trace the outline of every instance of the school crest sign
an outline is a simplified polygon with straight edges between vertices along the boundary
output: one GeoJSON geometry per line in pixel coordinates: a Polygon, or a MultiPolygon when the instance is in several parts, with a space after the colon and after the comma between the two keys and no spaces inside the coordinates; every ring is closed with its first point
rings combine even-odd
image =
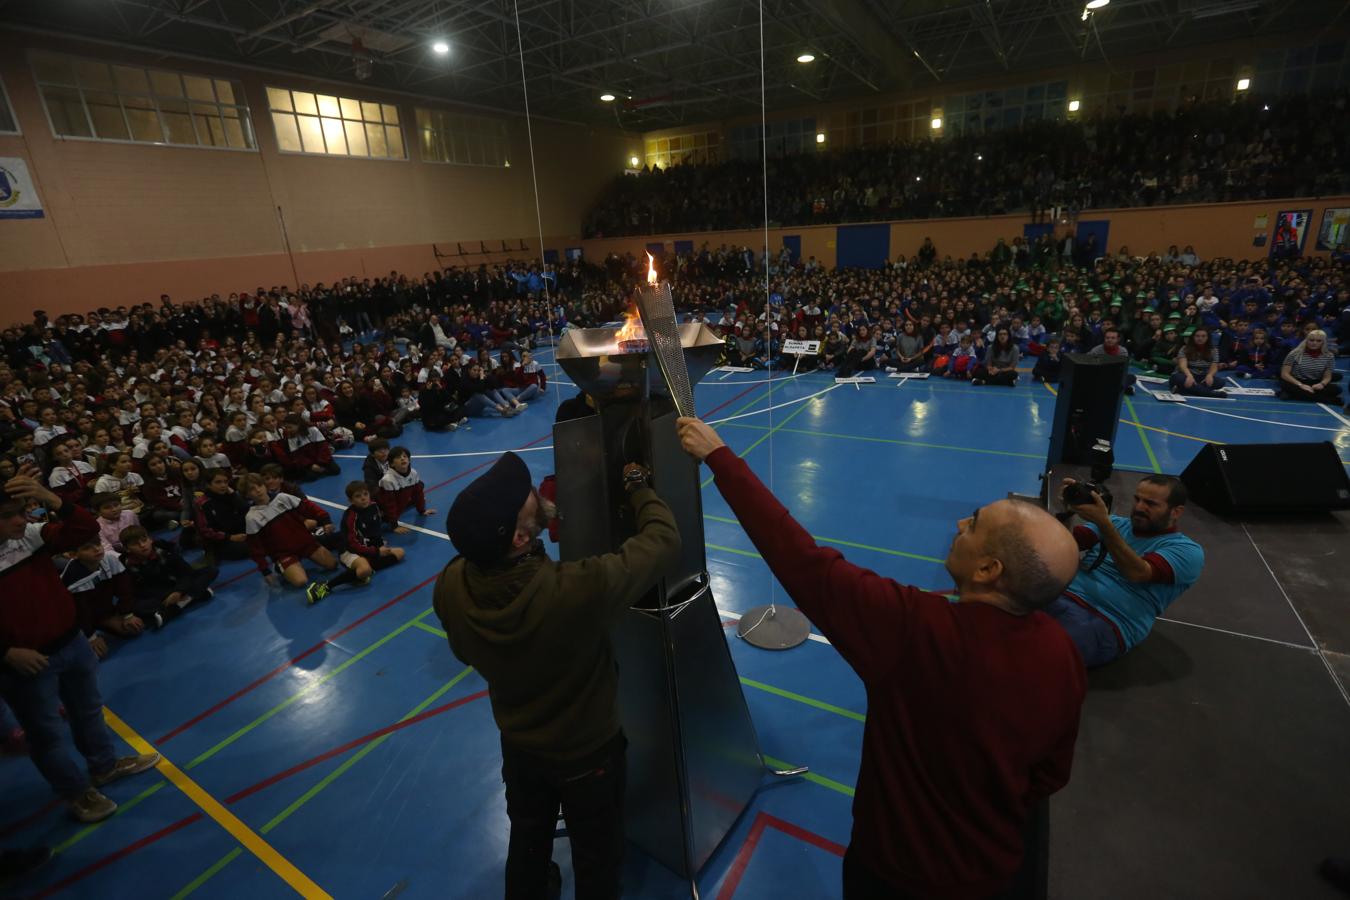
{"type": "Polygon", "coordinates": [[[40,218],[44,216],[40,200],[29,175],[25,160],[18,158],[8,158],[0,157],[0,219],[31,218],[40,218]]]}

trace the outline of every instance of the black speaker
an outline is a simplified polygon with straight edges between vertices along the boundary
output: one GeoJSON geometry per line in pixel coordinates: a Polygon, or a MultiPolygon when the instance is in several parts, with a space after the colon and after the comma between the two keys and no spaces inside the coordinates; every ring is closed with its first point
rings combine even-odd
{"type": "Polygon", "coordinates": [[[1127,359],[1113,356],[1073,353],[1065,355],[1062,365],[1046,471],[1060,463],[1088,464],[1088,452],[1098,440],[1107,440],[1114,446],[1120,415],[1127,359]]]}
{"type": "Polygon", "coordinates": [[[1194,502],[1216,514],[1284,512],[1319,512],[1350,508],[1350,479],[1332,442],[1315,443],[1251,444],[1208,444],[1201,449],[1180,476],[1194,502]]]}

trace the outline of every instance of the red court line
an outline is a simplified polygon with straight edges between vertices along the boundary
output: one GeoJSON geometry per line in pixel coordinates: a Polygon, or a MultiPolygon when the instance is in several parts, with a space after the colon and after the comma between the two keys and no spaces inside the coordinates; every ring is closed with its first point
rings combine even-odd
{"type": "Polygon", "coordinates": [[[167,742],[293,666],[376,615],[388,609],[424,587],[439,576],[439,572],[416,585],[359,618],[300,654],[262,676],[243,688],[162,736],[155,743],[161,745],[167,742]]]}
{"type": "Polygon", "coordinates": [[[702,414],[702,418],[706,419],[747,394],[760,385],[754,384],[710,410],[702,414]]]}
{"type": "Polygon", "coordinates": [[[58,797],[51,800],[45,805],[24,817],[0,828],[0,839],[4,839],[26,828],[40,819],[50,812],[61,806],[63,801],[58,797]]]}
{"type": "MultiPolygon", "coordinates": [[[[489,458],[488,460],[464,471],[431,487],[425,489],[424,493],[430,493],[444,486],[491,465],[496,462],[497,458],[489,458]]],[[[513,449],[520,450],[528,448],[553,436],[551,431],[513,449]]]]}
{"type": "Polygon", "coordinates": [[[815,833],[765,812],[759,812],[756,817],[745,840],[731,863],[716,900],[731,900],[743,877],[753,854],[766,828],[771,827],[792,837],[841,857],[845,854],[846,848],[815,833]]]}
{"type": "MultiPolygon", "coordinates": [[[[487,696],[487,689],[427,710],[415,716],[381,728],[330,750],[261,781],[225,799],[225,803],[231,805],[318,764],[385,735],[393,733],[487,696]]],[[[50,896],[94,873],[204,818],[201,813],[194,813],[107,855],[86,866],[36,895],[34,899],[50,896]]]]}
{"type": "Polygon", "coordinates": [[[222,582],[218,582],[210,586],[214,590],[218,590],[243,579],[249,575],[257,573],[256,566],[250,565],[246,570],[222,582]]]}
{"type": "Polygon", "coordinates": [[[52,896],[73,884],[144,847],[154,843],[203,818],[203,813],[194,813],[130,844],[82,868],[38,893],[33,896],[34,900],[52,896]]]}

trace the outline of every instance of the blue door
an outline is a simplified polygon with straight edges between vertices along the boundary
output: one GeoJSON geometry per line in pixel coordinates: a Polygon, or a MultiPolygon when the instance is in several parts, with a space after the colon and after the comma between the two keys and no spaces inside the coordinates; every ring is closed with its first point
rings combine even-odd
{"type": "Polygon", "coordinates": [[[1076,241],[1080,246],[1088,239],[1089,235],[1095,237],[1095,244],[1094,259],[1108,254],[1107,241],[1109,234],[1109,220],[1092,220],[1088,221],[1079,221],[1077,226],[1076,241]]]}
{"type": "Polygon", "coordinates": [[[551,264],[555,265],[558,263],[559,255],[557,249],[546,249],[544,253],[544,262],[547,264],[551,264]]]}
{"type": "Polygon", "coordinates": [[[890,226],[886,224],[871,225],[841,226],[837,228],[837,268],[863,268],[878,269],[883,267],[889,259],[890,226]]]}
{"type": "Polygon", "coordinates": [[[801,239],[800,235],[785,235],[782,239],[783,247],[789,251],[793,265],[801,261],[801,239]]]}
{"type": "Polygon", "coordinates": [[[674,253],[678,256],[692,256],[695,243],[691,240],[678,240],[674,242],[674,253]]]}
{"type": "Polygon", "coordinates": [[[655,257],[659,258],[663,256],[665,252],[665,244],[662,242],[650,242],[646,244],[646,251],[655,257]]]}
{"type": "Polygon", "coordinates": [[[1052,223],[1036,223],[1023,225],[1023,234],[1024,242],[1033,246],[1042,234],[1050,233],[1053,236],[1054,227],[1052,223]]]}

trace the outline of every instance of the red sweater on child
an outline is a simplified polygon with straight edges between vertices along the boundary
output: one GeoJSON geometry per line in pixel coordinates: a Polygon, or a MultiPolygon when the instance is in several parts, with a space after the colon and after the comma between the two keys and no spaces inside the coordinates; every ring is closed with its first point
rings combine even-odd
{"type": "Polygon", "coordinates": [[[272,442],[271,446],[274,457],[288,470],[305,469],[312,465],[329,466],[333,460],[333,451],[331,445],[317,428],[310,426],[303,432],[294,437],[288,438],[283,435],[280,440],[272,442]]]}
{"type": "Polygon", "coordinates": [[[424,487],[419,475],[414,468],[410,467],[406,475],[401,475],[390,466],[379,480],[376,499],[387,523],[392,526],[397,524],[399,516],[410,507],[414,506],[420,514],[425,514],[426,506],[424,487]]]}
{"type": "Polygon", "coordinates": [[[246,531],[251,554],[260,572],[266,575],[269,571],[268,556],[279,563],[284,559],[303,559],[311,555],[319,546],[315,536],[304,524],[304,519],[312,519],[325,526],[331,521],[329,515],[311,501],[301,499],[291,494],[279,493],[265,505],[251,507],[246,516],[246,531]]]}
{"type": "Polygon", "coordinates": [[[861,863],[900,891],[919,897],[953,900],[982,900],[1004,888],[1023,862],[1023,825],[1032,806],[1068,783],[1086,681],[1082,660],[1064,630],[1043,612],[1019,617],[985,602],[952,603],[940,595],[907,586],[847,562],[837,550],[818,546],[738,456],[721,447],[707,458],[719,489],[754,544],[788,594],[862,678],[869,702],[855,798],[851,848],[861,863]]]}

